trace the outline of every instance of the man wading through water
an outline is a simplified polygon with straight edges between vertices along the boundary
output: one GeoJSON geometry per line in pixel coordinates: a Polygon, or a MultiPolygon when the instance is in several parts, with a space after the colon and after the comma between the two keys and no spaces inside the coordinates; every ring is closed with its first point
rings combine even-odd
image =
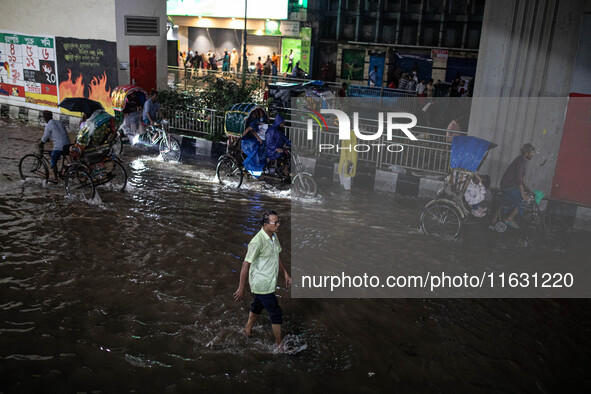
{"type": "Polygon", "coordinates": [[[280,224],[276,211],[269,211],[263,214],[262,223],[262,228],[249,243],[247,253],[241,269],[239,286],[233,297],[237,302],[243,299],[247,277],[254,299],[251,305],[248,320],[244,331],[247,336],[251,335],[252,328],[264,308],[269,314],[277,346],[280,346],[282,338],[281,330],[282,318],[282,312],[275,295],[276,284],[279,270],[283,272],[287,288],[291,286],[291,278],[284,266],[279,255],[282,250],[276,234],[280,224]]]}

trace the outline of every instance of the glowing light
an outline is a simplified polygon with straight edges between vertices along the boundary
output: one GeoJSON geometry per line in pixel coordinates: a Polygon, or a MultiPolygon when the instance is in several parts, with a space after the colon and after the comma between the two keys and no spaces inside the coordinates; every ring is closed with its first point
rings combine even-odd
{"type": "Polygon", "coordinates": [[[243,29],[244,27],[244,21],[242,20],[231,20],[229,26],[230,24],[230,28],[237,29],[243,29]]]}
{"type": "Polygon", "coordinates": [[[208,18],[201,18],[197,23],[198,27],[212,27],[212,21],[208,18]]]}

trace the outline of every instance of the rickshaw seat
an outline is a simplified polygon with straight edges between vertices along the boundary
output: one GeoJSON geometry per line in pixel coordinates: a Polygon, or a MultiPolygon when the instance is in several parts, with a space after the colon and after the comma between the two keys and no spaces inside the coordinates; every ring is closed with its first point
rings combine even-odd
{"type": "Polygon", "coordinates": [[[85,161],[90,164],[95,164],[101,162],[108,157],[110,152],[111,148],[109,144],[105,144],[98,146],[94,147],[84,150],[82,155],[81,160],[85,161]]]}

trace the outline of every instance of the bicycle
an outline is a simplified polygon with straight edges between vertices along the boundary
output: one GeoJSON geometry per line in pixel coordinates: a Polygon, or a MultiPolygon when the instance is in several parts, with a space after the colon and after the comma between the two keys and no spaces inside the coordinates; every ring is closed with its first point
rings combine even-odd
{"type": "MultiPolygon", "coordinates": [[[[524,211],[523,216],[517,219],[523,233],[525,239],[528,245],[534,247],[563,248],[567,245],[571,234],[571,228],[557,215],[552,214],[547,211],[542,211],[536,198],[535,192],[529,192],[529,201],[521,204],[524,211]]],[[[500,233],[506,232],[507,226],[502,218],[506,215],[506,204],[502,197],[502,192],[495,192],[493,199],[493,210],[496,214],[497,220],[494,225],[488,227],[500,233]]]]}
{"type": "Polygon", "coordinates": [[[180,142],[174,137],[170,136],[166,129],[166,125],[170,122],[163,120],[160,124],[146,126],[146,130],[144,133],[135,135],[130,141],[126,136],[122,127],[119,128],[118,134],[113,145],[113,152],[116,154],[120,154],[123,148],[123,145],[128,143],[132,145],[141,144],[149,147],[158,148],[160,154],[165,161],[174,161],[179,162],[181,158],[180,142]]]}
{"type": "MultiPolygon", "coordinates": [[[[65,193],[70,197],[91,200],[95,195],[96,187],[111,182],[117,191],[124,191],[127,184],[127,173],[120,159],[108,148],[85,152],[78,162],[69,163],[64,154],[60,160],[62,166],[58,168],[58,177],[64,180],[65,193]]],[[[19,162],[19,172],[22,179],[38,179],[48,181],[50,161],[44,155],[50,156],[51,151],[43,151],[43,145],[39,145],[39,152],[25,155],[19,162]]]]}
{"type": "MultiPolygon", "coordinates": [[[[49,181],[50,159],[52,151],[44,150],[44,145],[39,143],[39,149],[38,153],[30,153],[21,158],[19,165],[19,173],[22,180],[35,179],[41,179],[39,180],[49,181]]],[[[69,164],[68,160],[66,158],[66,154],[63,153],[57,164],[58,166],[58,178],[63,179],[65,175],[65,171],[69,164]]]]}

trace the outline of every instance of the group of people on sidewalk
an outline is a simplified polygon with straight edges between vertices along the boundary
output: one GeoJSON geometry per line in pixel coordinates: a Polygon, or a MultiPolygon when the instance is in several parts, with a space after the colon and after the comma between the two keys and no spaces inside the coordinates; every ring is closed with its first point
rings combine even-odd
{"type": "Polygon", "coordinates": [[[239,71],[239,66],[240,56],[235,47],[230,54],[226,48],[221,58],[215,51],[210,50],[206,53],[204,52],[200,54],[196,51],[192,51],[190,47],[188,52],[179,52],[178,64],[185,67],[185,70],[190,70],[192,71],[200,69],[205,70],[219,70],[218,64],[220,59],[222,62],[222,66],[221,70],[235,73],[239,71]]]}
{"type": "MultiPolygon", "coordinates": [[[[214,51],[210,50],[206,53],[199,53],[189,48],[188,52],[179,51],[178,62],[179,66],[184,66],[185,70],[193,74],[199,70],[219,70],[218,62],[221,60],[222,65],[220,71],[227,72],[237,73],[241,71],[241,57],[234,47],[230,53],[225,49],[221,58],[214,51]]],[[[280,67],[280,56],[274,52],[263,59],[260,55],[254,65],[254,70],[259,78],[264,75],[278,76],[280,67]]],[[[298,77],[302,74],[302,70],[299,65],[299,61],[296,61],[294,52],[290,49],[289,53],[284,55],[285,61],[287,65],[285,76],[298,77]]],[[[248,58],[253,54],[247,52],[246,65],[246,71],[250,73],[248,58]]]]}

